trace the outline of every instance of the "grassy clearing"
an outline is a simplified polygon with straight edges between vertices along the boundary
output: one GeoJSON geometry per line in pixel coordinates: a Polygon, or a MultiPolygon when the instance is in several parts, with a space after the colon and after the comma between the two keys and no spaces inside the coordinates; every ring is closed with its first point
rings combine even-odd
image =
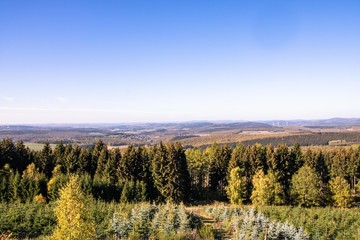
{"type": "MultiPolygon", "coordinates": [[[[32,150],[37,151],[41,151],[43,149],[44,145],[43,143],[36,143],[28,142],[23,144],[27,147],[28,147],[32,150]]],[[[57,144],[50,144],[51,148],[54,149],[56,145],[57,144]]]]}

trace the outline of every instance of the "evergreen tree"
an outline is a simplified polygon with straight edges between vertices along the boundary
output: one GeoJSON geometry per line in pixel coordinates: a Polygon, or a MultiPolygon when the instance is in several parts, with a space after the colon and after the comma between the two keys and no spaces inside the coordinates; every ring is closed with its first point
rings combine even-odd
{"type": "MultiPolygon", "coordinates": [[[[233,149],[231,157],[228,168],[229,170],[229,175],[230,177],[231,166],[239,167],[240,171],[239,172],[241,179],[242,182],[242,186],[245,186],[245,189],[242,190],[242,194],[243,202],[246,203],[250,202],[250,200],[252,189],[252,179],[254,174],[252,171],[256,168],[252,168],[248,155],[250,149],[249,147],[245,149],[245,147],[242,144],[238,145],[233,149]]],[[[261,158],[265,156],[263,155],[262,154],[261,158]]]]}
{"type": "Polygon", "coordinates": [[[65,185],[68,180],[68,175],[63,174],[61,170],[62,167],[60,165],[56,165],[53,170],[51,179],[47,182],[47,189],[48,197],[50,200],[54,200],[58,199],[60,189],[65,185]]]}
{"type": "Polygon", "coordinates": [[[18,171],[21,173],[25,170],[27,165],[30,164],[30,159],[29,152],[28,148],[26,148],[23,141],[18,141],[16,144],[15,149],[16,155],[14,163],[14,169],[18,171]]]}
{"type": "Polygon", "coordinates": [[[39,163],[38,167],[40,171],[41,172],[45,174],[48,178],[51,176],[51,172],[53,169],[55,165],[54,164],[51,146],[50,145],[48,142],[46,142],[40,154],[39,160],[38,164],[39,163]]]}
{"type": "Polygon", "coordinates": [[[154,181],[154,184],[157,189],[165,199],[176,202],[187,201],[188,192],[190,187],[190,182],[184,150],[180,144],[175,144],[170,143],[165,146],[162,142],[155,148],[154,157],[152,161],[152,173],[154,181]]]}
{"type": "Polygon", "coordinates": [[[277,177],[278,181],[283,189],[284,191],[285,196],[285,200],[289,202],[290,198],[290,185],[292,176],[294,172],[295,167],[294,169],[295,164],[294,159],[291,158],[288,146],[286,145],[279,145],[275,150],[272,158],[268,161],[269,163],[269,168],[277,177]]]}
{"type": "Polygon", "coordinates": [[[123,154],[121,161],[120,160],[119,171],[118,169],[120,179],[127,180],[131,180],[135,181],[139,179],[139,175],[138,177],[140,166],[138,165],[142,162],[138,158],[140,157],[137,153],[136,149],[133,145],[129,145],[123,154]]]}
{"type": "Polygon", "coordinates": [[[349,156],[344,148],[340,148],[334,153],[331,159],[331,166],[330,173],[333,178],[338,176],[343,178],[347,178],[348,176],[347,169],[347,165],[349,161],[349,156]]]}
{"type": "Polygon", "coordinates": [[[360,145],[356,150],[352,148],[350,149],[348,154],[349,156],[349,161],[347,165],[348,170],[347,170],[350,180],[350,182],[353,194],[355,194],[356,190],[357,179],[360,177],[360,145]]]}
{"type": "Polygon", "coordinates": [[[55,146],[54,151],[55,166],[56,165],[63,165],[63,163],[65,155],[65,147],[63,143],[61,142],[60,142],[55,146]]]}
{"type": "Polygon", "coordinates": [[[0,143],[0,169],[4,167],[7,164],[9,164],[9,167],[13,169],[19,166],[15,166],[16,152],[16,148],[14,144],[11,139],[7,138],[5,139],[3,139],[0,143]]]}
{"type": "Polygon", "coordinates": [[[96,168],[96,163],[93,163],[92,160],[92,156],[90,150],[89,150],[82,148],[81,147],[78,163],[78,171],[79,173],[86,172],[92,176],[95,174],[96,168]]]}
{"type": "Polygon", "coordinates": [[[304,160],[303,158],[301,149],[300,144],[297,143],[291,148],[290,153],[290,158],[292,159],[291,161],[294,165],[292,169],[292,173],[290,174],[293,174],[299,170],[304,164],[304,160]]]}
{"type": "Polygon", "coordinates": [[[95,160],[95,162],[97,162],[99,157],[100,157],[101,152],[106,149],[107,151],[107,145],[106,147],[105,143],[100,140],[98,140],[95,144],[94,149],[93,147],[92,155],[95,160]]]}
{"type": "Polygon", "coordinates": [[[104,175],[104,171],[106,166],[108,162],[109,157],[109,153],[107,149],[105,147],[101,152],[98,158],[96,171],[95,174],[94,178],[103,179],[104,175]]]}
{"type": "Polygon", "coordinates": [[[231,158],[229,162],[228,171],[229,175],[233,168],[240,167],[240,169],[244,169],[246,171],[250,171],[250,163],[247,156],[246,155],[246,149],[243,144],[238,144],[233,150],[231,156],[231,158]]]}
{"type": "Polygon", "coordinates": [[[209,172],[209,188],[212,192],[214,194],[218,197],[222,198],[226,195],[225,188],[227,184],[227,179],[228,167],[231,156],[231,150],[228,146],[224,146],[220,147],[219,145],[215,143],[210,148],[206,149],[206,154],[209,160],[208,160],[210,165],[209,172]]]}
{"type": "Polygon", "coordinates": [[[19,201],[21,200],[20,183],[20,175],[18,171],[14,172],[11,172],[10,174],[9,181],[10,201],[15,202],[15,201],[19,201]]]}
{"type": "Polygon", "coordinates": [[[256,144],[252,145],[247,148],[247,157],[249,162],[251,166],[251,176],[253,176],[257,171],[262,170],[265,172],[267,172],[268,166],[267,168],[266,155],[266,148],[265,148],[260,144],[256,144]]]}
{"type": "Polygon", "coordinates": [[[46,196],[47,190],[46,188],[47,180],[44,174],[41,174],[36,168],[34,163],[30,163],[27,167],[25,171],[23,172],[20,184],[22,199],[25,202],[29,202],[33,200],[34,200],[35,196],[39,195],[40,194],[44,196],[46,196]]]}
{"type": "Polygon", "coordinates": [[[0,170],[0,192],[1,192],[0,196],[0,200],[6,202],[10,200],[11,198],[11,190],[9,182],[10,182],[10,176],[13,170],[11,169],[9,164],[7,162],[0,170]]]}
{"type": "Polygon", "coordinates": [[[79,146],[71,147],[72,146],[71,145],[67,145],[65,152],[65,156],[63,165],[64,165],[66,173],[68,173],[68,174],[77,172],[79,168],[79,161],[81,150],[79,146]],[[69,147],[67,146],[71,146],[69,147]]]}
{"type": "Polygon", "coordinates": [[[114,185],[118,180],[117,175],[117,168],[121,159],[121,154],[119,149],[115,149],[114,151],[110,152],[107,163],[106,162],[105,167],[103,173],[103,177],[105,180],[106,178],[109,183],[114,185]]]}

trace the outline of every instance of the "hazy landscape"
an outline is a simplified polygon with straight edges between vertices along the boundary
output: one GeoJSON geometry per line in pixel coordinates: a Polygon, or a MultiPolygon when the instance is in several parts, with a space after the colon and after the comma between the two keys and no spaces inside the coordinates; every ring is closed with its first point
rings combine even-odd
{"type": "Polygon", "coordinates": [[[360,227],[359,199],[360,187],[358,181],[360,165],[360,130],[359,119],[333,119],[310,121],[266,121],[258,122],[236,121],[159,123],[3,125],[0,128],[1,198],[0,229],[3,233],[2,237],[61,239],[79,228],[87,232],[73,236],[75,239],[110,238],[123,239],[288,239],[357,239],[360,227]],[[76,214],[83,216],[72,226],[76,214]]]}
{"type": "Polygon", "coordinates": [[[106,0],[60,0],[0,0],[0,240],[212,240],[360,240],[360,53],[360,0],[328,1],[278,0],[228,1],[208,0],[106,0]]]}
{"type": "Polygon", "coordinates": [[[168,123],[139,123],[117,124],[53,124],[31,125],[0,125],[0,138],[10,138],[16,141],[21,140],[32,149],[40,149],[46,141],[51,144],[55,144],[59,142],[75,144],[82,146],[92,146],[98,139],[106,142],[110,148],[115,147],[125,147],[130,144],[145,146],[151,146],[162,142],[180,142],[187,147],[205,147],[214,143],[234,145],[238,143],[251,144],[258,143],[267,144],[271,143],[276,145],[281,144],[286,144],[291,146],[298,143],[304,146],[317,146],[342,145],[349,146],[360,143],[360,119],[349,119],[333,118],[335,119],[317,120],[302,120],[286,121],[282,120],[272,121],[251,122],[243,121],[218,121],[216,122],[206,121],[168,123]]]}

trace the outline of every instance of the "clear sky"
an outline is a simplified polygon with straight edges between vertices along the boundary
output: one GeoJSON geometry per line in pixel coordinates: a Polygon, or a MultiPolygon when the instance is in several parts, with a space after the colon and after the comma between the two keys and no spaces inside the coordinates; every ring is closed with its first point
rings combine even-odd
{"type": "Polygon", "coordinates": [[[64,0],[56,1],[0,0],[0,124],[17,123],[76,123],[155,122],[201,120],[234,120],[311,119],[338,117],[360,117],[360,1],[301,0],[297,1],[210,0],[120,1],[64,0]]]}

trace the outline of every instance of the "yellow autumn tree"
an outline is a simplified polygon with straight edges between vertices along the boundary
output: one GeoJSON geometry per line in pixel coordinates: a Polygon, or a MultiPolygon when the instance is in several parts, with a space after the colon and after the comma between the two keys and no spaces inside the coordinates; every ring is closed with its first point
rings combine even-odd
{"type": "Polygon", "coordinates": [[[252,203],[255,205],[280,205],[284,203],[284,191],[282,186],[281,186],[275,173],[270,171],[266,176],[262,170],[259,170],[254,176],[252,181],[254,189],[253,189],[251,197],[252,203]]]}
{"type": "Polygon", "coordinates": [[[232,169],[230,173],[230,177],[228,185],[226,188],[226,192],[229,199],[232,204],[239,204],[241,205],[245,199],[246,185],[245,178],[241,177],[241,169],[238,167],[232,169]]]}
{"type": "Polygon", "coordinates": [[[330,189],[333,194],[333,199],[338,207],[351,207],[353,203],[353,199],[351,195],[351,191],[350,184],[343,178],[338,176],[330,180],[330,189]]]}
{"type": "Polygon", "coordinates": [[[270,197],[269,191],[267,189],[267,180],[263,171],[261,170],[255,173],[252,181],[253,183],[254,188],[252,192],[251,199],[253,204],[256,205],[266,205],[268,202],[268,200],[270,197]]]}
{"type": "Polygon", "coordinates": [[[96,233],[94,221],[89,216],[89,212],[87,208],[85,197],[81,189],[79,182],[78,177],[74,176],[71,176],[67,184],[60,191],[60,196],[56,206],[54,210],[57,220],[57,226],[53,234],[49,239],[60,240],[75,240],[92,239],[96,239],[96,233]]]}
{"type": "Polygon", "coordinates": [[[314,169],[307,165],[302,166],[298,172],[293,176],[292,181],[292,187],[291,192],[292,196],[297,204],[301,206],[309,207],[314,206],[319,206],[321,203],[321,179],[317,174],[314,169]]]}

